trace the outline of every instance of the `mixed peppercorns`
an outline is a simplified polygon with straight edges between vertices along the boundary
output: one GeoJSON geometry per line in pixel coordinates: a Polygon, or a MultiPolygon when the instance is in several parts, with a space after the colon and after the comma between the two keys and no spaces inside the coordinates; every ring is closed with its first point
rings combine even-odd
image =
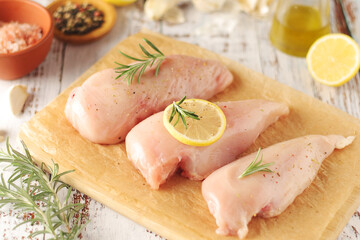
{"type": "Polygon", "coordinates": [[[72,35],[82,35],[87,33],[99,27],[103,24],[104,20],[104,16],[103,12],[99,10],[91,4],[85,3],[80,4],[71,2],[70,1],[63,5],[59,6],[56,10],[53,15],[55,22],[55,27],[65,34],[72,35]]]}

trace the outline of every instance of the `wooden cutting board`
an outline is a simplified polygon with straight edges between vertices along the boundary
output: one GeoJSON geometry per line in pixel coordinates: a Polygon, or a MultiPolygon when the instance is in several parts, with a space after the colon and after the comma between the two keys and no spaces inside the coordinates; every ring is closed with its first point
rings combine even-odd
{"type": "Polygon", "coordinates": [[[145,30],[122,41],[94,65],[53,101],[22,127],[20,135],[37,161],[50,164],[52,159],[60,165],[61,171],[75,169],[74,173],[65,176],[63,180],[89,196],[168,239],[224,239],[229,240],[238,238],[220,236],[215,233],[216,227],[215,220],[209,212],[206,203],[201,196],[201,182],[191,181],[176,175],[157,191],[151,190],[142,177],[127,159],[124,144],[107,146],[94,144],[81,137],[65,118],[64,107],[71,89],[82,84],[91,74],[105,68],[115,67],[114,61],[130,62],[117,52],[121,50],[131,55],[140,56],[138,45],[144,36],[151,41],[166,54],[185,54],[207,59],[216,59],[225,64],[235,77],[233,84],[222,93],[214,97],[213,101],[224,101],[259,98],[283,102],[289,105],[291,112],[288,117],[277,122],[266,130],[246,153],[253,152],[259,147],[265,147],[281,141],[309,134],[340,134],[345,136],[356,135],[357,137],[352,145],[343,150],[334,152],[323,164],[314,182],[295,201],[286,211],[279,216],[270,219],[254,218],[249,225],[248,239],[336,239],[338,235],[360,203],[360,165],[359,161],[360,151],[360,121],[337,109],[246,68],[240,64],[194,45],[174,40],[159,34],[145,30]]]}

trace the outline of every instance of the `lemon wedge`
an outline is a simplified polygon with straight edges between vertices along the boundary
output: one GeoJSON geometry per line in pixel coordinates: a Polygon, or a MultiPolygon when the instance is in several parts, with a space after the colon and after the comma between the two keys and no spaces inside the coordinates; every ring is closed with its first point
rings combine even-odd
{"type": "Polygon", "coordinates": [[[344,84],[355,76],[359,70],[360,64],[360,52],[358,44],[350,37],[344,34],[328,34],[315,41],[308,51],[306,59],[309,70],[314,79],[328,86],[339,86],[344,84]]]}
{"type": "Polygon", "coordinates": [[[178,112],[175,116],[172,122],[170,124],[169,119],[172,112],[173,106],[172,104],[167,107],[164,112],[163,117],[163,122],[165,127],[171,135],[179,141],[185,144],[195,146],[206,146],[211,144],[217,141],[223,134],[225,130],[226,126],[226,118],[222,110],[215,104],[208,101],[203,100],[199,99],[186,99],[181,105],[182,108],[193,112],[199,116],[200,120],[185,117],[187,127],[186,129],[184,125],[181,120],[174,127],[174,124],[177,120],[178,116],[178,112]]]}
{"type": "Polygon", "coordinates": [[[135,2],[137,0],[103,0],[106,2],[113,4],[117,6],[125,6],[135,2]]]}

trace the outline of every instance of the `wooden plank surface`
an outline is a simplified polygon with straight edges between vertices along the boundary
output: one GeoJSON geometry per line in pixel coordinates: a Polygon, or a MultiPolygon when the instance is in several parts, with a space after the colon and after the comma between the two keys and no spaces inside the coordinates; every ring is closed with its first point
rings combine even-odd
{"type": "MultiPolygon", "coordinates": [[[[260,20],[244,14],[238,14],[233,17],[237,22],[236,27],[226,34],[204,34],[200,36],[195,34],[195,30],[200,28],[207,22],[214,21],[215,16],[196,12],[191,6],[185,6],[185,11],[187,23],[179,25],[171,25],[161,22],[151,22],[145,18],[141,8],[142,3],[117,9],[118,15],[117,23],[111,33],[98,41],[84,46],[71,46],[54,40],[52,49],[47,58],[40,66],[29,75],[19,80],[13,81],[0,81],[0,101],[1,109],[5,109],[7,104],[5,99],[6,91],[10,86],[19,83],[28,85],[31,96],[22,115],[14,118],[8,111],[2,112],[0,120],[0,130],[5,131],[13,144],[17,144],[17,136],[20,125],[40,110],[97,60],[120,40],[137,31],[143,27],[166,34],[174,38],[197,44],[232,59],[240,62],[246,66],[310,95],[337,107],[358,118],[360,117],[359,75],[353,80],[339,88],[333,88],[321,85],[313,81],[307,70],[304,59],[291,57],[280,52],[272,47],[268,39],[268,33],[271,23],[270,19],[260,20]]],[[[156,235],[148,232],[142,227],[125,218],[84,195],[81,200],[87,201],[88,213],[92,220],[84,232],[84,239],[113,239],[116,235],[116,239],[158,239],[156,235]]],[[[7,239],[20,239],[27,236],[34,227],[26,226],[17,230],[12,230],[18,221],[13,211],[2,209],[0,213],[0,238],[7,239]]],[[[359,42],[360,36],[360,2],[356,0],[343,0],[354,38],[359,42]]],[[[338,239],[360,239],[360,213],[356,211],[338,239]]],[[[333,31],[338,31],[336,20],[333,13],[332,20],[333,31]]],[[[38,0],[44,5],[48,4],[50,0],[38,0]]],[[[4,143],[0,143],[0,147],[4,147],[4,143]]]]}
{"type": "MultiPolygon", "coordinates": [[[[314,99],[251,70],[240,64],[195,46],[174,40],[152,32],[146,31],[133,35],[121,42],[82,75],[50,104],[23,126],[20,135],[37,161],[50,164],[52,159],[60,165],[60,171],[75,170],[73,174],[63,177],[64,181],[100,202],[122,214],[170,239],[233,239],[237,238],[224,237],[214,234],[215,221],[211,216],[201,194],[201,183],[188,180],[179,176],[174,176],[158,191],[151,190],[142,177],[133,167],[126,157],[125,147],[124,143],[116,145],[101,145],[92,143],[82,138],[68,122],[63,111],[69,95],[73,88],[80,85],[92,74],[110,66],[115,66],[114,62],[118,57],[118,50],[125,51],[132,56],[139,53],[138,44],[144,38],[151,40],[165,55],[176,54],[188,55],[221,61],[234,74],[234,82],[228,89],[212,98],[213,101],[223,101],[260,98],[286,103],[291,110],[288,117],[278,122],[265,131],[253,147],[246,152],[253,152],[257,146],[265,147],[289,139],[310,134],[340,134],[345,136],[356,135],[354,143],[345,150],[335,153],[327,159],[313,184],[280,216],[270,219],[254,218],[249,226],[249,239],[333,239],[340,233],[339,227],[345,226],[347,220],[360,202],[359,188],[360,175],[356,174],[360,151],[360,121],[341,111],[314,99]],[[316,230],[310,227],[317,225],[316,230]]],[[[122,57],[121,62],[127,61],[122,57]]]]}

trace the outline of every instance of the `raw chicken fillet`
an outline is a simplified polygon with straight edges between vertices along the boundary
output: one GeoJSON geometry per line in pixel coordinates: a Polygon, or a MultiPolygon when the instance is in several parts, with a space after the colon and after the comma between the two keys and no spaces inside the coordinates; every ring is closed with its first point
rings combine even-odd
{"type": "Polygon", "coordinates": [[[132,84],[128,85],[122,78],[115,79],[119,74],[113,69],[107,69],[96,73],[87,79],[82,86],[75,88],[71,93],[68,99],[65,109],[66,117],[73,126],[85,138],[95,143],[106,144],[114,144],[124,141],[127,134],[136,124],[149,116],[162,110],[168,105],[174,101],[180,100],[182,97],[208,99],[222,91],[233,82],[233,77],[226,67],[217,61],[211,60],[205,60],[188,56],[177,55],[173,55],[165,58],[161,65],[159,73],[155,78],[155,64],[152,68],[148,68],[138,84],[136,75],[132,84]]]}
{"type": "Polygon", "coordinates": [[[227,120],[227,124],[226,129],[223,135],[217,142],[205,147],[189,146],[178,141],[173,137],[169,133],[165,128],[163,122],[163,112],[158,113],[141,122],[130,131],[126,139],[126,148],[128,157],[136,168],[139,169],[149,185],[154,189],[158,189],[179,167],[182,169],[182,175],[194,180],[202,180],[215,170],[233,161],[255,141],[261,132],[263,132],[268,126],[277,121],[280,116],[286,115],[290,112],[288,108],[285,104],[261,100],[244,100],[246,101],[223,102],[217,103],[223,111],[227,120]]]}
{"type": "Polygon", "coordinates": [[[238,235],[240,239],[244,238],[248,233],[248,229],[247,225],[255,214],[256,215],[267,218],[279,215],[293,202],[295,198],[305,190],[311,183],[314,179],[318,171],[323,160],[331,154],[334,149],[341,149],[352,143],[354,137],[347,138],[337,135],[322,136],[318,135],[309,135],[277,144],[262,150],[259,156],[263,155],[263,163],[275,162],[275,164],[269,167],[274,173],[262,172],[258,172],[240,179],[238,178],[254,159],[256,155],[256,153],[241,158],[223,167],[212,173],[209,177],[205,179],[202,185],[202,193],[208,204],[209,209],[216,219],[218,227],[216,233],[224,235],[238,235]]]}

